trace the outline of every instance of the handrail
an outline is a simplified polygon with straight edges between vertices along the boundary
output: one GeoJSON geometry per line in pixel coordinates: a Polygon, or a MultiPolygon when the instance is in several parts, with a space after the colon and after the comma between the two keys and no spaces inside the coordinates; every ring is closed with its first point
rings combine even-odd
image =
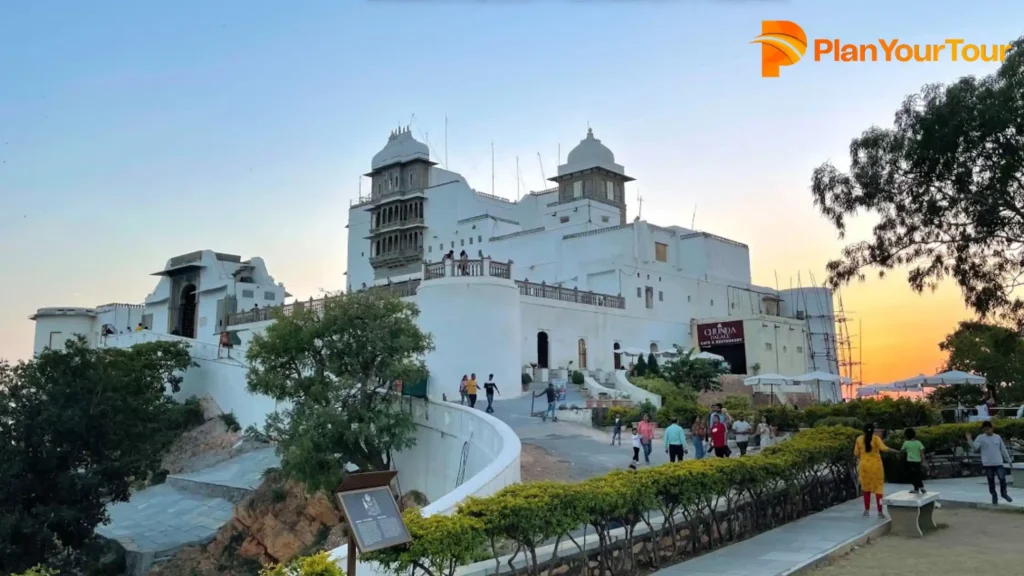
{"type": "Polygon", "coordinates": [[[522,295],[550,299],[587,305],[619,309],[625,309],[625,298],[620,295],[612,295],[586,291],[581,291],[575,288],[571,289],[550,285],[543,283],[538,284],[527,281],[520,281],[516,281],[522,295]]]}

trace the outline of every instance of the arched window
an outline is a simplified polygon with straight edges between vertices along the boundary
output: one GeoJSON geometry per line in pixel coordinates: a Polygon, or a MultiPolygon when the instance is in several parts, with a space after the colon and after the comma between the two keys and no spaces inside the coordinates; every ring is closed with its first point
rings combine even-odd
{"type": "Polygon", "coordinates": [[[578,341],[578,365],[580,370],[584,370],[587,369],[587,347],[586,340],[581,337],[578,341]]]}

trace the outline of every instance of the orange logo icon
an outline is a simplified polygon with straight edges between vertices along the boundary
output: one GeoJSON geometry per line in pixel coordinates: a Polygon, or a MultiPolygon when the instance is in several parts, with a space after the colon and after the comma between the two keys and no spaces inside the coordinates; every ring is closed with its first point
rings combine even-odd
{"type": "Polygon", "coordinates": [[[750,43],[761,43],[762,61],[762,77],[779,77],[780,67],[793,65],[801,59],[807,50],[807,38],[803,29],[798,25],[789,21],[762,21],[762,33],[750,43]]]}

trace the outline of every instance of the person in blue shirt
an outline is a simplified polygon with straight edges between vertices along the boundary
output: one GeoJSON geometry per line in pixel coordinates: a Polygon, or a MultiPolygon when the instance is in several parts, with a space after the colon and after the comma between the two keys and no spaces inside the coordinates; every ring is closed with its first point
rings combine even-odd
{"type": "Polygon", "coordinates": [[[683,429],[678,423],[678,419],[673,419],[671,425],[664,431],[664,440],[665,450],[669,455],[670,462],[682,461],[685,453],[685,434],[683,429]]]}

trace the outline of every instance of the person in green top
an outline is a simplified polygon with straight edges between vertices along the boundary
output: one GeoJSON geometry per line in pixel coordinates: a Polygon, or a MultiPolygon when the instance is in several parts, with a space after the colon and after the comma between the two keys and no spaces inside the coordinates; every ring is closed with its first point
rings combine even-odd
{"type": "Polygon", "coordinates": [[[916,439],[916,431],[912,428],[907,428],[904,433],[904,442],[901,450],[906,453],[907,457],[906,463],[909,476],[913,485],[912,494],[922,494],[926,493],[923,483],[923,466],[924,446],[920,441],[916,439]]]}

